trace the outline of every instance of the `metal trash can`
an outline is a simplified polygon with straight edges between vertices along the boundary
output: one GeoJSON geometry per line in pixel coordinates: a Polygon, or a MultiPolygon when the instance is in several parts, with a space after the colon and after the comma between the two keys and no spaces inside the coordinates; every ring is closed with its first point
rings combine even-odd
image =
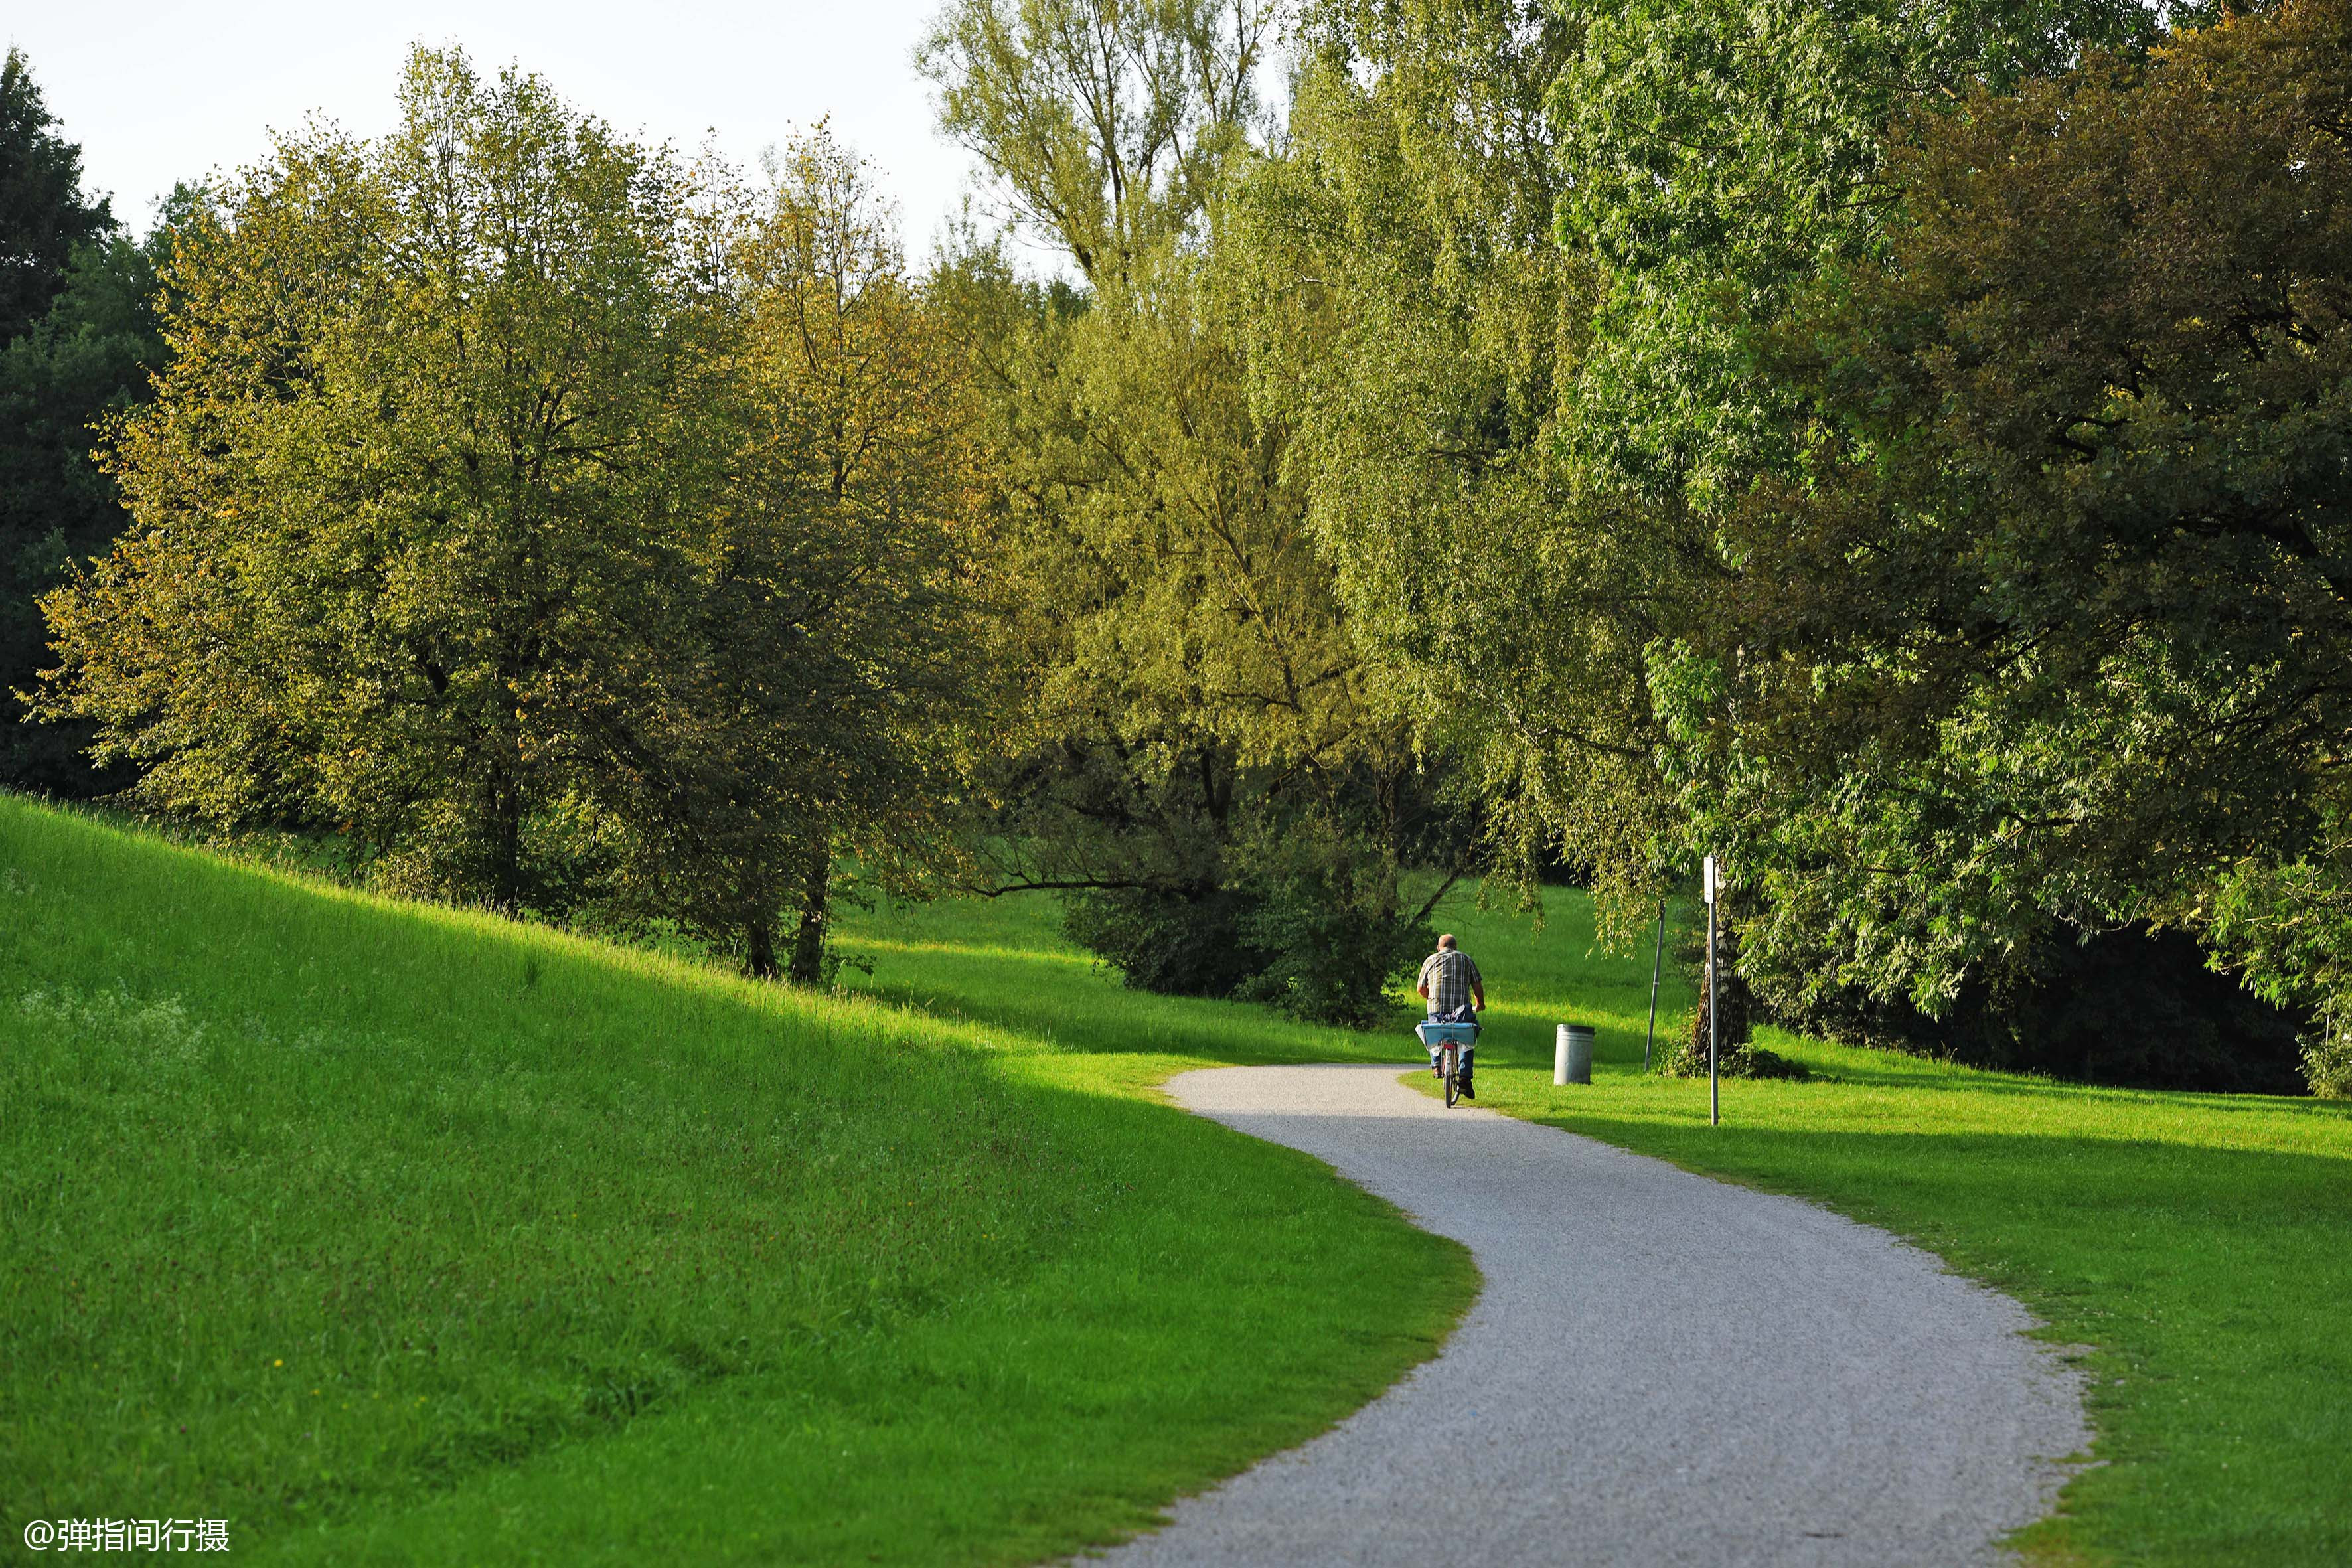
{"type": "Polygon", "coordinates": [[[1590,1084],[1596,1032],[1592,1026],[1563,1024],[1557,1026],[1554,1085],[1590,1084]]]}

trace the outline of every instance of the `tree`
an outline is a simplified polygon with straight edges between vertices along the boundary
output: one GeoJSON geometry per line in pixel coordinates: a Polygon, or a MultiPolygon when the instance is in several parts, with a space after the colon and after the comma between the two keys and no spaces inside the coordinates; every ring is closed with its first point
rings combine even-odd
{"type": "Polygon", "coordinates": [[[1286,148],[1253,166],[1228,232],[1228,267],[1251,304],[1254,389],[1261,406],[1297,426],[1287,460],[1383,701],[1410,718],[1419,742],[1476,794],[1496,861],[1532,886],[1537,865],[1560,856],[1594,879],[1612,911],[1648,907],[1664,869],[1652,862],[1662,797],[1651,763],[1643,648],[1674,622],[1675,517],[1587,483],[1568,454],[1560,406],[1588,348],[1596,274],[1586,259],[1553,242],[1552,215],[1566,192],[1545,100],[1574,39],[1545,9],[1422,0],[1407,5],[1325,4],[1307,12],[1286,148]]]}
{"type": "Polygon", "coordinates": [[[1429,747],[1464,765],[1501,859],[1528,880],[1541,859],[1563,857],[1601,891],[1604,931],[1630,937],[1708,844],[1696,843],[1657,685],[1660,655],[1698,626],[1741,570],[1720,516],[1751,476],[1792,454],[1793,399],[1758,368],[1758,341],[1823,264],[1878,254],[1889,196],[1887,118],[1904,105],[2064,67],[2087,42],[2134,34],[2136,8],[2110,4],[1820,6],[1356,5],[1308,6],[1286,147],[1255,167],[1243,205],[1254,273],[1258,396],[1297,426],[1291,455],[1355,631],[1429,747]]]}
{"type": "Polygon", "coordinates": [[[0,710],[6,726],[0,745],[0,779],[16,787],[80,795],[121,787],[127,777],[91,770],[80,755],[94,737],[86,722],[47,728],[17,721],[26,710],[14,693],[30,690],[50,660],[38,598],[65,580],[72,562],[106,551],[127,520],[118,493],[92,459],[104,426],[142,401],[164,353],[152,309],[158,259],[170,250],[172,224],[168,217],[143,244],[121,236],[79,247],[45,316],[0,352],[0,710]]]}
{"type": "Polygon", "coordinates": [[[1122,280],[1135,263],[1190,237],[1232,162],[1261,127],[1255,81],[1276,16],[1271,6],[1255,0],[953,0],[936,19],[917,55],[918,66],[940,89],[940,129],[981,157],[1014,219],[1065,250],[1090,283],[1098,288],[1122,280]]]}
{"type": "MultiPolygon", "coordinates": [[[[1344,323],[1315,416],[1319,526],[1347,530],[1351,602],[1371,623],[1391,605],[1381,641],[1423,710],[1465,716],[1454,752],[1470,762],[1492,827],[1527,877],[1547,844],[1595,882],[1608,933],[1629,938],[1703,849],[1674,772],[1658,663],[1739,574],[1720,518],[1751,475],[1793,460],[1794,404],[1759,365],[1759,340],[1788,311],[1792,291],[1826,264],[1876,254],[1891,186],[1884,175],[1890,116],[1969,85],[2062,68],[2089,43],[2138,35],[2143,14],[2115,0],[2049,7],[2014,4],[1751,5],[1582,2],[1541,7],[1324,5],[1308,14],[1324,58],[1301,87],[1295,121],[1297,191],[1326,190],[1293,211],[1305,277],[1348,276],[1325,311],[1344,323]],[[1528,216],[1549,224],[1563,255],[1553,267],[1528,247],[1528,216]],[[1458,583],[1449,616],[1426,607],[1458,583]]],[[[1726,911],[1744,920],[1746,892],[1734,887],[1726,911]]]]}
{"type": "Polygon", "coordinates": [[[80,148],[58,136],[25,53],[13,47],[0,61],[0,346],[26,334],[45,316],[64,284],[77,247],[96,244],[110,237],[115,226],[106,198],[90,199],[81,189],[80,148]]]}
{"type": "Polygon", "coordinates": [[[37,598],[62,580],[70,561],[107,548],[125,519],[118,497],[90,459],[100,424],[140,400],[163,353],[152,310],[156,262],[168,248],[173,219],[191,199],[181,192],[144,244],[119,233],[103,198],[88,198],[80,189],[79,149],[57,136],[23,54],[12,50],[0,67],[0,781],[15,787],[78,795],[120,786],[125,779],[92,772],[79,755],[92,739],[87,724],[49,730],[19,722],[26,710],[14,693],[32,688],[48,656],[37,598]]]}
{"type": "Polygon", "coordinates": [[[730,254],[730,361],[719,417],[729,434],[721,501],[698,524],[688,641],[652,766],[630,765],[614,801],[619,816],[644,824],[635,870],[649,905],[740,951],[751,973],[814,984],[824,978],[837,855],[854,851],[864,872],[905,888],[959,862],[953,828],[970,729],[985,710],[989,688],[972,651],[989,603],[965,369],[941,311],[915,284],[865,164],[821,127],[775,162],[766,207],[738,233],[730,254]],[[796,921],[787,958],[778,959],[779,911],[796,921]]]}
{"type": "Polygon", "coordinates": [[[1016,217],[1065,251],[1085,279],[1085,291],[1022,287],[985,248],[963,258],[961,286],[1004,489],[1006,577],[1022,594],[1003,646],[1032,676],[1033,724],[1018,739],[1008,780],[1005,886],[1070,890],[1072,931],[1140,985],[1223,994],[1242,985],[1318,1016],[1367,1017],[1414,931],[1395,889],[1403,825],[1415,805],[1405,727],[1369,700],[1367,672],[1285,468],[1288,425],[1253,407],[1234,308],[1203,262],[1218,251],[1216,192],[1260,124],[1252,82],[1268,18],[1256,5],[1086,6],[963,0],[942,16],[921,59],[942,90],[943,124],[981,153],[1016,217]],[[1318,956],[1341,950],[1371,956],[1372,976],[1333,979],[1318,956]],[[1311,837],[1331,849],[1314,873],[1282,847],[1311,837]],[[1301,900],[1340,911],[1339,931],[1294,917],[1301,900]]]}
{"type": "Polygon", "coordinates": [[[1948,103],[1979,83],[1993,89],[2063,70],[2088,48],[2147,42],[2154,16],[2134,0],[1837,0],[1832,4],[1746,4],[1739,0],[1570,0],[1557,10],[1573,47],[1551,94],[1565,187],[1559,216],[1562,241],[1600,265],[1593,348],[1580,369],[1568,433],[1580,458],[1617,486],[1656,497],[1682,496],[1705,508],[1736,500],[1738,474],[1787,458],[1790,408],[1771,377],[1757,374],[1757,335],[1780,319],[1796,289],[1820,269],[1875,255],[1900,184],[1885,177],[1889,124],[1909,109],[1948,103]]]}
{"type": "Polygon", "coordinates": [[[166,263],[168,366],[152,404],[130,416],[110,461],[135,522],[112,554],[43,601],[60,659],[42,711],[97,721],[99,760],[136,763],[146,802],[228,823],[258,819],[347,829],[386,852],[404,884],[509,907],[562,899],[571,857],[541,850],[580,803],[593,764],[635,743],[631,717],[656,706],[659,637],[684,575],[676,537],[697,499],[704,368],[697,333],[715,264],[683,170],[564,107],[541,79],[510,70],[485,83],[459,53],[418,49],[403,77],[400,127],[374,145],[314,129],[229,184],[166,263]]]}
{"type": "Polygon", "coordinates": [[[485,82],[459,53],[418,49],[404,79],[400,128],[374,144],[314,130],[237,179],[188,226],[164,273],[171,361],[153,404],[129,416],[111,460],[136,523],[112,553],[44,601],[60,655],[43,710],[98,722],[100,755],[139,765],[141,797],[169,811],[354,834],[392,885],[515,909],[670,921],[740,952],[754,974],[821,980],[838,853],[902,889],[955,858],[947,836],[975,692],[971,623],[983,605],[961,360],[939,316],[912,283],[861,164],[823,132],[790,150],[762,205],[724,168],[689,169],[566,107],[542,79],[511,69],[485,82]],[[779,922],[797,916],[789,959],[779,954],[779,922]]]}
{"type": "Polygon", "coordinates": [[[1922,122],[1889,173],[1905,197],[1882,261],[1849,265],[1811,289],[1768,363],[1807,411],[1795,475],[1762,474],[1727,522],[1727,553],[1739,563],[1701,622],[1710,632],[1660,663],[1702,832],[1730,847],[1764,900],[1747,952],[1799,1003],[1849,990],[1947,1012],[1972,974],[2029,958],[2053,921],[2093,931],[2141,921],[2193,931],[2266,995],[2320,1014],[2306,1068],[2313,1088],[2340,1093],[2352,1080],[2337,952],[2346,736],[2352,722],[2352,9],[2339,0],[2305,0],[2179,36],[2147,59],[2116,56],[1922,122]]]}

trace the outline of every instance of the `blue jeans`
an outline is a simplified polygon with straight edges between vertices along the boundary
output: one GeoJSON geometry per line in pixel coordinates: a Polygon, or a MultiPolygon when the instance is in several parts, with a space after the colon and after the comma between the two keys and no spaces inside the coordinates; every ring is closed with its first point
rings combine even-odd
{"type": "MultiPolygon", "coordinates": [[[[1472,1073],[1475,1045],[1465,1044],[1458,1047],[1458,1071],[1460,1075],[1468,1076],[1472,1073]]],[[[1428,1047],[1428,1050],[1433,1071],[1437,1070],[1440,1047],[1428,1047]]]]}

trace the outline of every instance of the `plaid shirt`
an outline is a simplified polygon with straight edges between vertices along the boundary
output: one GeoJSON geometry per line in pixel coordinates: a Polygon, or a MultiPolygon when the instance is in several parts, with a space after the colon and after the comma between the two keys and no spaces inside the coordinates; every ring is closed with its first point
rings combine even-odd
{"type": "Polygon", "coordinates": [[[1423,961],[1416,987],[1428,986],[1428,1012],[1431,1016],[1472,1003],[1474,991],[1483,991],[1483,979],[1474,960],[1459,949],[1442,949],[1423,961]]]}

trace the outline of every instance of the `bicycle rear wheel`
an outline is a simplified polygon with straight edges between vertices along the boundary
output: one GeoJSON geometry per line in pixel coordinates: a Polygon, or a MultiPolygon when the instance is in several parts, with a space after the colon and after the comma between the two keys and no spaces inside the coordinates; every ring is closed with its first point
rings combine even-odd
{"type": "Polygon", "coordinates": [[[1458,1044],[1449,1041],[1441,1047],[1441,1061],[1444,1087],[1444,1103],[1450,1109],[1457,1104],[1460,1097],[1458,1078],[1459,1048],[1458,1044]]]}

